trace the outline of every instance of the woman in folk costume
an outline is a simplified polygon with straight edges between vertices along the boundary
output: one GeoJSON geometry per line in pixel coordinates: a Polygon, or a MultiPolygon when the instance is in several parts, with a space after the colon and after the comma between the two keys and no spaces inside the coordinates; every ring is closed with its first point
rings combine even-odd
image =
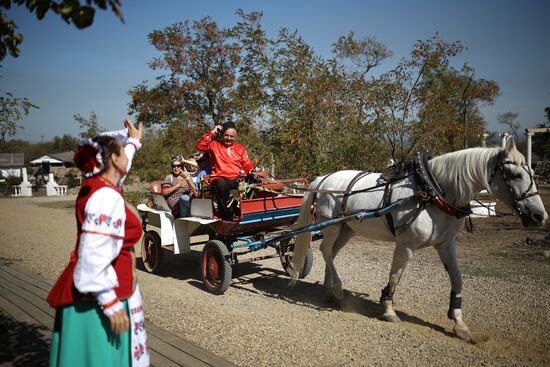
{"type": "Polygon", "coordinates": [[[75,163],[86,175],[76,201],[77,240],[68,265],[57,281],[48,297],[48,302],[56,311],[49,366],[149,366],[149,361],[141,297],[136,276],[134,246],[141,238],[142,232],[140,219],[125,204],[120,185],[130,169],[133,156],[141,146],[142,124],[137,128],[126,118],[127,138],[122,142],[113,136],[105,135],[81,141],[74,156],[75,163]]]}

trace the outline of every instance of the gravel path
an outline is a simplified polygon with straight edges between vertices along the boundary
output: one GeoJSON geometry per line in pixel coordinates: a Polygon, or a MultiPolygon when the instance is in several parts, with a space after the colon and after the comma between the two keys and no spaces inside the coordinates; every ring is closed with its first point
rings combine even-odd
{"type": "MultiPolygon", "coordinates": [[[[335,261],[346,292],[346,303],[341,310],[334,309],[326,302],[323,288],[324,266],[318,247],[319,243],[314,244],[314,266],[309,276],[292,289],[277,259],[234,266],[232,284],[224,296],[214,296],[203,290],[199,275],[200,247],[190,254],[165,257],[165,271],[159,276],[139,272],[147,320],[239,365],[246,366],[393,366],[397,365],[470,366],[550,366],[550,260],[543,255],[546,248],[525,245],[526,237],[542,239],[550,227],[526,232],[513,217],[476,220],[477,231],[472,235],[460,232],[458,254],[464,274],[463,311],[475,341],[468,344],[452,336],[452,322],[446,318],[448,303],[449,281],[435,251],[430,249],[418,251],[407,269],[395,296],[396,308],[403,322],[393,324],[379,320],[382,310],[377,302],[381,289],[386,285],[393,248],[391,244],[354,238],[340,253],[335,261]]],[[[68,261],[75,240],[74,197],[46,198],[0,199],[0,256],[13,260],[30,270],[52,280],[56,278],[68,261]]]]}

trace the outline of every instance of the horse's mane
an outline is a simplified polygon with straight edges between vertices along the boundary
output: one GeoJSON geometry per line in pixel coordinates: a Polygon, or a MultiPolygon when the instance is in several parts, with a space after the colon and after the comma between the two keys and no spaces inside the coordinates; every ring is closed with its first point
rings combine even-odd
{"type": "MultiPolygon", "coordinates": [[[[473,199],[478,195],[480,190],[489,188],[488,182],[498,163],[498,157],[503,148],[471,148],[445,154],[434,158],[429,163],[430,169],[434,177],[444,192],[447,200],[452,204],[459,206],[467,205],[473,199]]],[[[515,147],[509,152],[509,157],[518,163],[525,164],[525,160],[522,154],[515,147]]]]}

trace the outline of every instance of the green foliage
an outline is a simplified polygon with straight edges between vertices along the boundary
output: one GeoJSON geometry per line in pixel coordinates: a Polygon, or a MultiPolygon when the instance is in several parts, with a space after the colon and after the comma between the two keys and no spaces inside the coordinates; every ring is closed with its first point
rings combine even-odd
{"type": "MultiPolygon", "coordinates": [[[[13,57],[18,57],[20,53],[19,46],[23,41],[23,35],[14,31],[17,27],[13,21],[6,18],[4,13],[0,10],[0,61],[4,59],[8,53],[13,57]]],[[[2,4],[0,1],[0,9],[2,8],[2,4]]]]}
{"type": "Polygon", "coordinates": [[[8,53],[13,57],[18,57],[20,52],[19,47],[23,40],[23,35],[14,31],[17,27],[13,21],[6,19],[3,10],[10,9],[12,4],[20,6],[25,6],[31,13],[35,13],[38,20],[42,19],[50,9],[64,20],[68,24],[74,24],[79,30],[90,26],[93,22],[96,7],[100,9],[105,10],[109,7],[121,21],[124,21],[120,6],[120,0],[86,0],[82,5],[80,0],[62,0],[58,1],[48,0],[0,0],[0,61],[4,59],[8,53]]]}
{"type": "Polygon", "coordinates": [[[3,182],[0,182],[0,192],[6,195],[12,194],[13,192],[12,188],[17,185],[21,184],[22,180],[22,178],[21,177],[11,176],[7,176],[3,182]]]}
{"type": "MultiPolygon", "coordinates": [[[[541,159],[546,160],[550,158],[550,132],[544,132],[542,133],[537,133],[533,135],[532,140],[532,149],[534,153],[538,155],[541,159]]],[[[543,124],[536,126],[542,128],[547,127],[550,131],[550,127],[543,124]]]]}
{"type": "Polygon", "coordinates": [[[157,123],[185,122],[189,126],[197,126],[204,130],[209,125],[219,125],[233,111],[227,94],[234,88],[237,64],[239,60],[238,50],[226,41],[227,37],[225,30],[218,28],[217,24],[207,17],[190,25],[188,21],[176,23],[161,30],[155,30],[148,35],[149,41],[163,55],[150,62],[151,69],[168,71],[170,75],[159,77],[157,85],[150,88],[143,83],[130,91],[132,97],[131,110],[138,113],[142,121],[148,126],[157,123]]]}
{"type": "Polygon", "coordinates": [[[460,42],[448,43],[436,36],[426,41],[417,41],[409,56],[388,72],[371,75],[392,53],[384,45],[372,37],[360,38],[351,33],[338,39],[333,45],[334,58],[326,60],[315,54],[314,50],[295,32],[282,27],[275,39],[268,39],[261,25],[262,14],[258,12],[248,13],[238,10],[239,20],[235,26],[222,29],[209,17],[193,22],[180,22],[149,34],[149,42],[162,54],[150,63],[150,68],[166,71],[152,84],[144,82],[129,91],[132,98],[130,110],[149,126],[160,126],[153,146],[141,151],[135,168],[149,178],[160,178],[167,173],[167,158],[173,153],[190,154],[200,135],[229,116],[236,122],[239,132],[239,140],[246,146],[253,161],[262,166],[274,166],[278,176],[294,177],[305,175],[313,176],[345,168],[364,169],[383,169],[390,158],[405,160],[421,145],[438,154],[457,149],[480,144],[485,125],[479,109],[484,104],[491,104],[500,92],[496,82],[476,78],[474,69],[465,64],[459,71],[450,66],[450,60],[464,50],[460,42]]]}
{"type": "Polygon", "coordinates": [[[419,95],[421,99],[421,108],[418,114],[419,120],[415,136],[418,145],[428,146],[433,153],[437,154],[480,145],[485,129],[485,122],[479,109],[482,104],[492,104],[499,93],[499,87],[495,82],[482,79],[476,79],[474,70],[465,64],[460,71],[450,67],[431,69],[425,69],[426,75],[419,85],[419,95]]]}
{"type": "Polygon", "coordinates": [[[26,162],[32,160],[47,154],[54,154],[73,150],[78,140],[78,139],[70,135],[65,134],[61,137],[56,136],[51,141],[47,141],[43,143],[37,143],[33,144],[22,140],[10,140],[4,143],[0,143],[0,153],[24,153],[26,162]]]}
{"type": "Polygon", "coordinates": [[[344,60],[348,59],[355,67],[351,72],[353,73],[358,71],[360,73],[360,77],[364,77],[371,69],[380,65],[383,60],[391,57],[392,52],[384,45],[372,37],[357,39],[354,33],[350,32],[347,36],[342,36],[333,46],[333,52],[337,58],[344,60]]]}
{"type": "Polygon", "coordinates": [[[143,191],[125,191],[124,193],[124,197],[127,202],[135,206],[146,201],[146,193],[143,191]]]}
{"type": "Polygon", "coordinates": [[[81,180],[78,177],[78,168],[74,168],[69,170],[66,174],[64,178],[65,179],[65,183],[68,187],[69,188],[73,188],[78,186],[81,184],[81,180]]]}
{"type": "Polygon", "coordinates": [[[73,116],[75,120],[79,125],[81,129],[85,130],[79,134],[81,138],[93,138],[99,135],[100,133],[105,131],[105,129],[99,125],[96,114],[92,111],[89,118],[87,119],[83,117],[79,114],[76,114],[73,116]]]}
{"type": "Polygon", "coordinates": [[[473,69],[466,65],[459,71],[449,65],[451,59],[463,51],[463,47],[460,42],[446,43],[436,35],[427,41],[418,41],[414,47],[409,58],[405,58],[396,68],[382,75],[374,84],[374,91],[371,95],[374,102],[375,113],[382,127],[382,131],[390,145],[392,157],[397,160],[406,160],[419,148],[423,146],[438,154],[463,148],[480,143],[485,123],[479,111],[479,106],[484,103],[492,103],[499,92],[498,86],[493,82],[475,78],[473,69]]]}
{"type": "Polygon", "coordinates": [[[23,128],[17,124],[17,121],[29,114],[31,108],[39,108],[26,98],[19,98],[15,97],[9,92],[0,97],[0,138],[4,144],[6,141],[6,136],[14,136],[16,133],[18,128],[23,128]]]}
{"type": "Polygon", "coordinates": [[[62,137],[56,136],[48,143],[49,147],[50,153],[56,153],[60,152],[73,151],[78,142],[78,139],[65,133],[62,137]]]}
{"type": "Polygon", "coordinates": [[[173,155],[182,155],[185,157],[190,157],[194,151],[194,147],[200,136],[197,130],[187,128],[181,124],[175,123],[161,129],[147,129],[142,140],[143,147],[137,155],[133,163],[132,175],[148,182],[161,179],[170,173],[170,157],[173,155]]]}
{"type": "MultiPolygon", "coordinates": [[[[538,155],[541,159],[546,160],[550,159],[550,131],[534,134],[532,138],[532,149],[534,153],[538,155]]],[[[550,107],[546,107],[544,110],[548,123],[546,124],[540,124],[536,127],[544,128],[548,128],[550,130],[550,107]]]]}
{"type": "Polygon", "coordinates": [[[517,113],[510,112],[506,112],[501,114],[497,115],[497,121],[502,124],[506,125],[509,129],[509,132],[514,136],[516,141],[518,140],[518,136],[517,131],[519,129],[520,125],[516,120],[517,119],[519,114],[517,113]]]}

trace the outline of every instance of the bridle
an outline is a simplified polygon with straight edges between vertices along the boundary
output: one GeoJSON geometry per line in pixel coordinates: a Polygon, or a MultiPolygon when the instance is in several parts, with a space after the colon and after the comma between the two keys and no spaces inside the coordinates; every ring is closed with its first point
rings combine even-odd
{"type": "Polygon", "coordinates": [[[503,154],[504,156],[504,151],[500,151],[498,158],[498,162],[488,182],[490,186],[495,178],[497,173],[500,171],[506,186],[510,192],[514,203],[514,209],[520,217],[522,213],[519,207],[518,203],[521,201],[533,196],[540,195],[538,191],[530,192],[534,185],[534,179],[529,168],[526,164],[518,164],[517,162],[509,160],[502,160],[503,154]],[[522,193],[518,196],[516,196],[512,187],[510,181],[509,177],[505,174],[504,170],[504,166],[510,164],[518,166],[521,166],[527,173],[529,175],[530,181],[529,187],[522,193]]]}

